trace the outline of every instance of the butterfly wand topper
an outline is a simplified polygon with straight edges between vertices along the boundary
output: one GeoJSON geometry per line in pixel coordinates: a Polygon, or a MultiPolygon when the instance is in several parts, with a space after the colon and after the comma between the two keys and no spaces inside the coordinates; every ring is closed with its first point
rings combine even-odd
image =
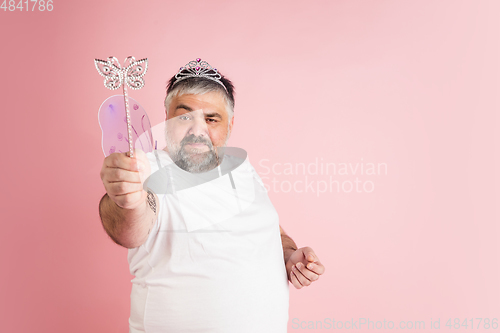
{"type": "Polygon", "coordinates": [[[96,68],[100,75],[104,77],[104,83],[105,87],[112,90],[116,90],[123,86],[123,92],[126,116],[127,129],[129,148],[129,155],[132,159],[134,157],[129,105],[129,99],[127,90],[127,86],[135,90],[141,89],[145,83],[143,77],[147,71],[148,63],[146,58],[137,61],[134,57],[130,56],[125,59],[123,66],[122,67],[116,57],[111,56],[106,60],[94,59],[96,68]]]}

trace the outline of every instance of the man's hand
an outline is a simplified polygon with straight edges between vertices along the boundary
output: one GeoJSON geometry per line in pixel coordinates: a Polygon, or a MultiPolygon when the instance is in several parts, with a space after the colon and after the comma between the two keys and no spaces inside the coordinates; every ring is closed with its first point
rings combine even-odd
{"type": "Polygon", "coordinates": [[[313,282],[319,279],[319,276],[323,274],[325,270],[325,268],[320,262],[313,250],[309,247],[304,247],[298,249],[291,254],[286,264],[286,269],[289,280],[296,289],[300,289],[305,286],[309,286],[313,282]]]}
{"type": "Polygon", "coordinates": [[[128,157],[128,153],[114,153],[105,158],[103,164],[100,175],[107,193],[111,200],[115,202],[119,207],[127,209],[133,209],[145,201],[147,194],[143,189],[144,180],[150,175],[150,167],[145,153],[141,149],[136,149],[134,158],[128,157]]]}

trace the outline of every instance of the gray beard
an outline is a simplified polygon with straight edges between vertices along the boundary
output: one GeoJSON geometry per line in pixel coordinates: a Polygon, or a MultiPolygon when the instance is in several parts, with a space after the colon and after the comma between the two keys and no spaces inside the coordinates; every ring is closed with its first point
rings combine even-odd
{"type": "Polygon", "coordinates": [[[197,173],[206,172],[213,169],[219,165],[219,159],[216,153],[211,149],[210,151],[194,154],[196,153],[187,153],[183,145],[181,149],[176,151],[171,157],[178,167],[186,171],[193,173],[197,173]],[[193,161],[193,155],[201,155],[196,157],[197,161],[193,161]]]}
{"type": "MultiPolygon", "coordinates": [[[[188,136],[183,139],[179,144],[174,144],[166,135],[167,148],[170,156],[174,163],[180,168],[188,172],[195,173],[199,173],[206,172],[213,169],[219,165],[223,156],[219,156],[219,152],[216,147],[214,147],[210,141],[206,141],[198,137],[188,136]],[[192,152],[186,152],[185,146],[189,143],[195,143],[197,142],[207,144],[209,151],[198,152],[198,149],[193,149],[192,152]]],[[[225,147],[227,140],[226,140],[223,147],[225,147]]],[[[220,152],[225,151],[222,148],[220,152]]]]}

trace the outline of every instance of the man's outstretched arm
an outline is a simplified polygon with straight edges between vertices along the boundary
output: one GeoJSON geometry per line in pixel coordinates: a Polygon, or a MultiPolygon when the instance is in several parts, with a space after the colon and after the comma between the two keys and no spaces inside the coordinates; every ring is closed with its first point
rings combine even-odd
{"type": "Polygon", "coordinates": [[[143,244],[146,240],[157,219],[158,213],[158,199],[154,192],[143,190],[143,181],[150,173],[149,165],[146,154],[140,150],[135,150],[135,158],[128,157],[128,153],[113,153],[105,158],[101,171],[101,176],[106,192],[99,204],[99,213],[104,229],[114,242],[127,248],[134,248],[143,244]]]}
{"type": "Polygon", "coordinates": [[[296,289],[300,289],[305,286],[309,286],[312,282],[318,280],[320,275],[324,273],[325,269],[314,252],[310,247],[297,248],[295,243],[285,232],[280,225],[280,230],[284,256],[285,263],[288,279],[296,289]]]}

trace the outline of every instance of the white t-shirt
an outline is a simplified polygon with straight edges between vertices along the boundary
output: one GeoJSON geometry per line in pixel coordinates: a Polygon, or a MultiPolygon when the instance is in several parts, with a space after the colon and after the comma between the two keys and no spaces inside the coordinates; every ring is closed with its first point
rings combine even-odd
{"type": "Polygon", "coordinates": [[[147,184],[159,197],[159,217],[144,244],[128,251],[128,260],[132,274],[131,309],[129,321],[129,333],[209,333],[286,333],[287,329],[289,298],[289,286],[284,262],[278,215],[269,198],[261,180],[247,158],[238,162],[238,158],[226,154],[221,165],[212,171],[217,172],[218,176],[200,184],[199,179],[192,181],[194,175],[179,168],[173,163],[167,152],[158,149],[156,157],[154,153],[147,153],[155,181],[147,184]]]}

